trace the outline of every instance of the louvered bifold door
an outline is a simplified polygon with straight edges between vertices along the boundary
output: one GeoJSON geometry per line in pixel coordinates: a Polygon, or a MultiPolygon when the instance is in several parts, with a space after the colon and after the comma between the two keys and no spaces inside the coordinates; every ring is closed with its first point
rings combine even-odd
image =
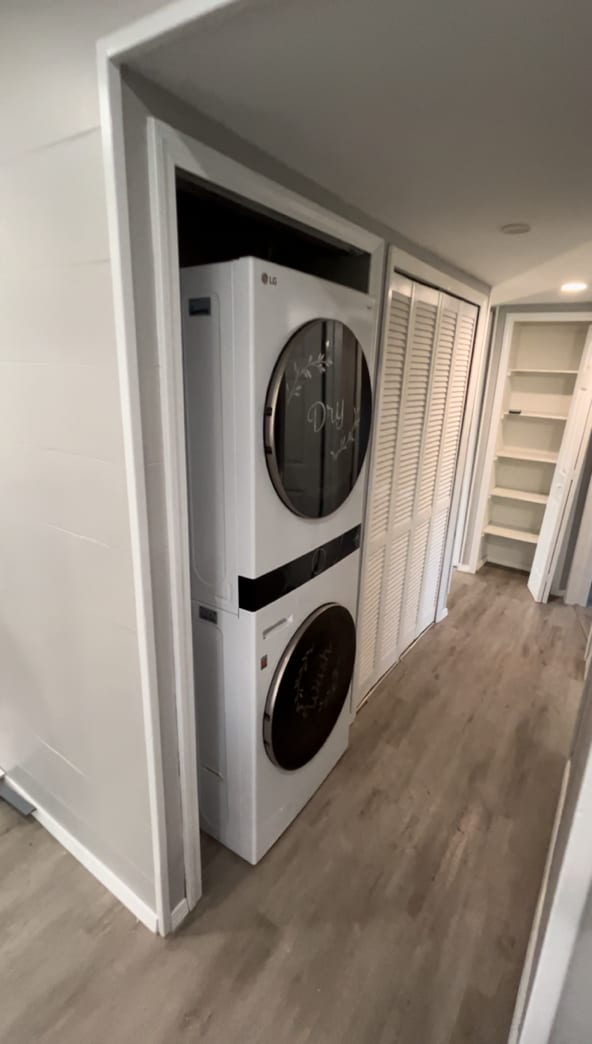
{"type": "Polygon", "coordinates": [[[360,699],[375,682],[398,658],[399,634],[422,440],[429,392],[432,353],[437,321],[439,293],[395,274],[391,284],[379,385],[378,414],[376,418],[364,565],[362,580],[359,626],[359,647],[356,690],[360,699]]]}
{"type": "Polygon", "coordinates": [[[378,392],[360,603],[356,691],[358,702],[396,661],[407,646],[435,619],[443,562],[477,311],[474,307],[396,274],[390,288],[378,392]]]}
{"type": "Polygon", "coordinates": [[[411,282],[398,280],[391,285],[387,308],[382,356],[377,393],[371,473],[369,483],[367,521],[365,537],[364,564],[360,596],[356,693],[361,699],[380,675],[378,669],[378,643],[385,565],[389,558],[390,517],[396,447],[398,435],[404,372],[411,307],[411,282]]]}
{"type": "Polygon", "coordinates": [[[436,467],[430,474],[432,489],[432,501],[430,531],[422,581],[422,590],[417,620],[415,638],[436,619],[439,592],[442,581],[442,570],[449,524],[458,455],[478,311],[474,306],[442,294],[442,317],[436,369],[442,373],[440,380],[444,382],[444,372],[448,370],[446,401],[436,467]],[[451,341],[454,328],[453,349],[451,354],[451,341]]]}
{"type": "Polygon", "coordinates": [[[424,585],[434,573],[434,560],[433,545],[440,527],[439,520],[434,527],[434,511],[437,497],[436,492],[437,478],[445,436],[445,426],[460,301],[440,294],[436,336],[434,340],[428,405],[425,420],[411,526],[414,536],[411,546],[403,595],[404,606],[399,637],[399,653],[405,650],[425,628],[419,606],[424,600],[424,585]]]}

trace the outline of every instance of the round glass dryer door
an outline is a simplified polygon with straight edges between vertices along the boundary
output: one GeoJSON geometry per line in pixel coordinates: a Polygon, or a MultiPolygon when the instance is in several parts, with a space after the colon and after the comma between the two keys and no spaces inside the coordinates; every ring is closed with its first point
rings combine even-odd
{"type": "Polygon", "coordinates": [[[372,405],[370,376],[362,348],[351,329],[337,320],[317,319],[307,323],[294,333],[282,351],[271,378],[266,401],[264,435],[266,458],[271,478],[280,497],[293,512],[306,518],[320,518],[332,513],[345,501],[355,484],[363,464],[370,433],[372,405]]]}
{"type": "Polygon", "coordinates": [[[268,695],[264,713],[263,736],[266,751],[271,760],[282,769],[295,770],[309,762],[323,746],[335,726],[344,705],[352,678],[356,644],[355,625],[351,615],[344,607],[330,602],[316,609],[295,633],[279,663],[268,695]]]}

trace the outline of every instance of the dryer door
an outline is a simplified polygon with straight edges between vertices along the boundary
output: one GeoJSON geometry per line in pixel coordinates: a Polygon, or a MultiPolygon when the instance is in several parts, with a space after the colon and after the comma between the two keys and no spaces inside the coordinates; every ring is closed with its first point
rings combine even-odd
{"type": "Polygon", "coordinates": [[[264,713],[263,738],[268,757],[279,767],[288,770],[296,770],[311,760],[322,747],[332,731],[344,706],[352,678],[356,640],[354,620],[346,608],[335,603],[328,603],[316,609],[294,634],[279,663],[269,692],[264,713]]]}
{"type": "Polygon", "coordinates": [[[332,513],[345,501],[355,484],[363,464],[370,433],[372,405],[370,376],[362,348],[351,329],[337,320],[317,319],[304,325],[293,334],[280,355],[272,376],[267,395],[265,413],[265,452],[270,476],[280,497],[293,512],[306,518],[320,518],[332,513]]]}

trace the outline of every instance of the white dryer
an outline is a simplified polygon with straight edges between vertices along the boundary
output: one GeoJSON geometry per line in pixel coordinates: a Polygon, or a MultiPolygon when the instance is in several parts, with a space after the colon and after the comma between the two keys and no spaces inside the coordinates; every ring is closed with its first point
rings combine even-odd
{"type": "MultiPolygon", "coordinates": [[[[204,830],[251,863],[256,864],[300,812],[347,749],[350,716],[349,695],[355,655],[355,622],[359,554],[352,534],[327,549],[324,570],[315,576],[315,552],[295,566],[283,568],[284,580],[290,587],[290,568],[298,571],[300,586],[251,612],[241,610],[238,615],[201,607],[193,614],[193,625],[198,708],[200,816],[204,830]]],[[[281,569],[267,584],[267,595],[260,589],[259,598],[272,597],[282,584],[281,569]]]]}
{"type": "Polygon", "coordinates": [[[235,612],[238,607],[238,576],[256,578],[346,532],[362,522],[364,503],[364,464],[370,433],[372,407],[371,376],[373,369],[373,299],[366,294],[253,258],[181,270],[190,520],[192,535],[192,587],[195,598],[235,612]]]}

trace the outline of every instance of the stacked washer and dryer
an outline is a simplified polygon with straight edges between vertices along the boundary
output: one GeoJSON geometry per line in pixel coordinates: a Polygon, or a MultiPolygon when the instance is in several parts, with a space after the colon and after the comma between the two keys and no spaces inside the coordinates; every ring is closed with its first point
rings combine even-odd
{"type": "Polygon", "coordinates": [[[254,258],[181,270],[195,683],[198,727],[200,816],[204,830],[253,864],[260,860],[320,786],[347,748],[350,717],[349,696],[355,656],[355,623],[364,496],[363,468],[371,427],[373,300],[363,293],[254,258]]]}

